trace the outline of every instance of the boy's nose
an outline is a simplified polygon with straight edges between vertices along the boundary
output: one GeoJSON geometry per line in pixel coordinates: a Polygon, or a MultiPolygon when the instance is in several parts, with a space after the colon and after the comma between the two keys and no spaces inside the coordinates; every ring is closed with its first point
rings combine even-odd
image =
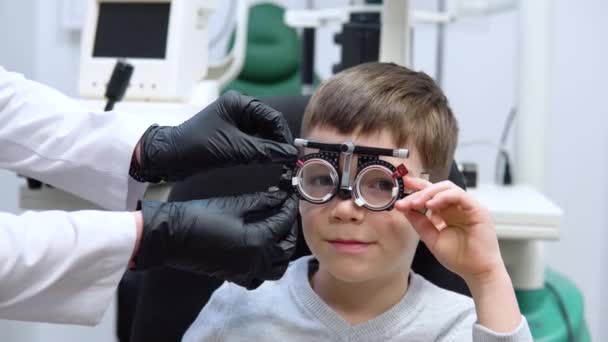
{"type": "Polygon", "coordinates": [[[365,209],[357,206],[354,202],[352,198],[347,199],[343,199],[336,197],[333,201],[333,206],[331,212],[331,217],[332,221],[342,223],[353,223],[357,224],[362,222],[365,216],[365,209]]]}

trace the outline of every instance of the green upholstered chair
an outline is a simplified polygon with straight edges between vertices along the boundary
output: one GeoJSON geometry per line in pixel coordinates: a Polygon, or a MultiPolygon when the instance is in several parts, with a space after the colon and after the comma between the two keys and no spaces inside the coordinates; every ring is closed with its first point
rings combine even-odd
{"type": "MultiPolygon", "coordinates": [[[[222,91],[235,90],[255,97],[290,95],[301,95],[301,74],[300,70],[301,58],[301,44],[296,30],[286,25],[283,20],[285,9],[273,3],[264,3],[252,6],[250,10],[247,31],[245,62],[243,68],[238,77],[226,86],[222,91]]],[[[229,44],[229,50],[233,47],[234,33],[229,44]]],[[[320,83],[315,76],[315,84],[320,83]]]]}

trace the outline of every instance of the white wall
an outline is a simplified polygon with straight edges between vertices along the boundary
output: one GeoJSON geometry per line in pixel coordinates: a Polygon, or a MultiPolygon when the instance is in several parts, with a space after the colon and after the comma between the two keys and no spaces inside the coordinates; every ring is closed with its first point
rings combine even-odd
{"type": "MultiPolygon", "coordinates": [[[[607,146],[608,112],[602,100],[606,98],[607,90],[605,83],[608,76],[608,46],[602,38],[608,31],[608,24],[604,19],[608,3],[600,0],[555,1],[552,16],[553,52],[551,65],[550,111],[547,124],[546,194],[564,210],[560,241],[546,244],[546,261],[551,267],[567,276],[581,289],[585,298],[585,314],[593,339],[598,342],[608,339],[608,327],[604,324],[608,310],[608,297],[602,287],[608,280],[608,254],[603,246],[608,242],[606,208],[608,204],[607,194],[608,184],[605,171],[608,166],[607,146]]],[[[517,13],[505,13],[487,18],[469,19],[450,26],[447,33],[447,40],[444,88],[459,119],[461,130],[460,141],[487,140],[497,141],[508,112],[514,104],[515,95],[517,44],[517,13]]],[[[434,29],[420,28],[416,35],[414,66],[434,74],[433,43],[434,29]]],[[[493,181],[495,151],[488,147],[481,146],[473,148],[461,148],[456,152],[459,160],[472,160],[480,163],[481,181],[493,181]]]]}
{"type": "Polygon", "coordinates": [[[604,289],[608,276],[608,254],[604,251],[608,238],[606,233],[608,200],[606,196],[607,184],[606,172],[608,164],[607,146],[608,110],[604,103],[608,93],[606,82],[608,75],[608,45],[602,37],[608,32],[608,22],[604,19],[608,9],[608,2],[601,0],[586,0],[574,2],[555,2],[554,28],[554,58],[552,66],[553,83],[551,101],[551,119],[548,127],[547,193],[565,210],[561,242],[548,245],[547,250],[548,261],[552,266],[566,274],[582,289],[586,299],[586,317],[596,342],[608,340],[607,316],[608,312],[608,296],[604,289]]]}
{"type": "Polygon", "coordinates": [[[51,85],[65,93],[74,96],[77,92],[77,87],[76,78],[78,74],[79,60],[80,32],[66,28],[61,23],[61,7],[58,5],[66,0],[36,0],[36,10],[34,13],[36,22],[35,29],[35,36],[37,40],[36,46],[35,69],[35,79],[40,82],[51,85]]]}
{"type": "MultiPolygon", "coordinates": [[[[34,67],[34,47],[35,43],[30,39],[34,35],[33,26],[28,22],[22,19],[31,15],[35,9],[33,0],[23,0],[18,2],[6,0],[0,0],[0,65],[10,69],[19,70],[24,73],[32,74],[34,67]]],[[[17,213],[17,193],[18,179],[14,174],[6,171],[0,171],[0,210],[17,213]]]]}
{"type": "MultiPolygon", "coordinates": [[[[29,21],[24,21],[23,18],[27,18],[34,10],[34,2],[31,0],[25,0],[17,2],[5,0],[0,0],[0,65],[15,70],[19,70],[24,73],[32,74],[34,67],[34,43],[31,39],[33,36],[33,27],[29,21]]],[[[0,171],[0,211],[7,211],[13,213],[18,213],[17,193],[18,180],[15,174],[5,171],[0,171]]],[[[22,329],[12,322],[0,321],[0,340],[5,341],[25,341],[24,337],[28,336],[26,330],[22,329]]]]}
{"type": "MultiPolygon", "coordinates": [[[[608,254],[603,247],[608,242],[606,209],[608,205],[608,178],[604,176],[608,163],[607,149],[608,111],[604,102],[608,94],[605,82],[608,77],[608,47],[606,43],[608,3],[602,0],[554,1],[552,81],[549,121],[547,125],[547,157],[546,178],[547,194],[564,209],[561,242],[547,244],[547,261],[554,268],[565,274],[577,284],[585,296],[587,321],[595,341],[608,340],[608,326],[602,325],[608,315],[608,297],[602,290],[602,284],[608,283],[608,254]]],[[[490,17],[464,20],[449,27],[447,33],[444,87],[460,122],[462,142],[474,140],[497,140],[508,112],[514,104],[515,94],[517,43],[517,13],[511,12],[490,17]]],[[[75,94],[78,53],[78,34],[59,28],[59,0],[0,0],[0,64],[56,87],[69,94],[75,94]]],[[[111,339],[111,321],[98,329],[44,326],[41,330],[30,329],[28,324],[0,325],[0,340],[25,341],[54,340],[75,341],[79,340],[102,341],[111,339]]],[[[435,28],[419,27],[415,34],[414,67],[434,74],[435,28]]],[[[338,60],[339,50],[333,43],[333,34],[339,25],[331,25],[317,33],[317,71],[323,77],[330,74],[331,66],[338,60]]],[[[481,181],[493,181],[495,150],[486,146],[460,148],[457,152],[458,159],[479,162],[481,181]]],[[[0,172],[0,210],[16,211],[16,180],[11,173],[0,172]]],[[[327,7],[345,5],[347,0],[315,1],[317,6],[327,7]]],[[[434,1],[414,0],[415,8],[433,8],[434,1]]],[[[225,48],[224,40],[211,54],[217,58],[225,48]]],[[[302,7],[302,1],[288,0],[289,5],[302,7]]],[[[221,20],[214,20],[212,30],[218,30],[221,20]]],[[[221,8],[217,16],[225,17],[227,8],[221,8]]]]}

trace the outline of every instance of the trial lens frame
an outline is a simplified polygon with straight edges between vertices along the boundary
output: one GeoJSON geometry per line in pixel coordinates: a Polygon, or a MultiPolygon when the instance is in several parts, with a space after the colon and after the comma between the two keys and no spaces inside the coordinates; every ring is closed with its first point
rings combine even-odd
{"type": "MultiPolygon", "coordinates": [[[[339,159],[340,155],[344,156],[342,167],[341,178],[337,194],[342,199],[348,199],[352,197],[353,190],[351,184],[351,168],[352,158],[354,154],[360,155],[357,162],[357,173],[369,166],[376,165],[382,166],[392,171],[392,177],[397,181],[398,187],[398,193],[394,201],[384,208],[380,209],[370,209],[375,211],[386,210],[390,210],[396,200],[405,197],[404,187],[402,178],[409,172],[403,163],[396,167],[383,160],[379,159],[380,156],[387,156],[401,158],[405,159],[409,157],[409,150],[405,149],[392,149],[372,147],[356,145],[350,141],[339,144],[324,143],[302,139],[295,139],[294,144],[297,147],[304,147],[318,149],[318,153],[309,154],[298,160],[296,164],[285,168],[285,172],[282,178],[280,187],[285,190],[292,190],[296,189],[295,177],[299,168],[303,165],[305,161],[315,158],[324,160],[328,162],[337,170],[339,170],[339,159]]],[[[303,196],[296,190],[295,190],[302,199],[303,196]]],[[[331,195],[332,199],[336,194],[331,195]]],[[[361,206],[363,203],[356,203],[361,206]]]]}

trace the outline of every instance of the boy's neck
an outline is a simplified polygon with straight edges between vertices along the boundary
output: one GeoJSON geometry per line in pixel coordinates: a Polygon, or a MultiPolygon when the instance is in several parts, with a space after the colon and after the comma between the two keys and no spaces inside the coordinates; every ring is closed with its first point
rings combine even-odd
{"type": "Polygon", "coordinates": [[[331,275],[323,266],[319,265],[318,271],[314,273],[310,281],[313,289],[327,305],[328,305],[345,320],[352,325],[360,324],[375,318],[387,311],[402,300],[408,288],[409,274],[409,269],[400,269],[394,272],[389,273],[385,276],[367,281],[354,283],[340,280],[331,275]]]}

